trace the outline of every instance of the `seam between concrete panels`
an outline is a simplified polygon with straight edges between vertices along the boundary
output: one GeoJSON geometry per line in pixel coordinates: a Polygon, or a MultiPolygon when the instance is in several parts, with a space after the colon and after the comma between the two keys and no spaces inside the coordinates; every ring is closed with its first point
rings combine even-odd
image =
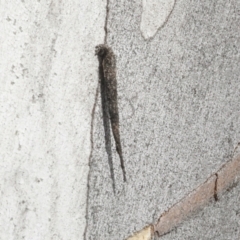
{"type": "MultiPolygon", "coordinates": [[[[87,240],[87,233],[89,222],[88,224],[89,212],[89,201],[90,189],[89,185],[91,174],[90,168],[91,164],[92,155],[94,146],[93,139],[93,132],[95,115],[95,111],[97,103],[97,101],[99,93],[99,88],[100,86],[99,81],[98,81],[94,102],[91,115],[91,123],[90,136],[90,140],[91,146],[89,158],[88,163],[89,169],[88,169],[87,186],[87,193],[86,210],[86,214],[85,218],[86,220],[86,224],[84,232],[84,240],[87,240]]],[[[106,12],[104,28],[105,33],[104,38],[104,42],[106,45],[107,41],[108,30],[107,26],[109,13],[109,0],[107,0],[106,3],[106,12]]]]}
{"type": "Polygon", "coordinates": [[[104,29],[105,33],[104,40],[104,44],[107,44],[108,30],[107,23],[108,25],[109,11],[109,0],[107,0],[106,5],[106,13],[105,22],[104,29]]]}

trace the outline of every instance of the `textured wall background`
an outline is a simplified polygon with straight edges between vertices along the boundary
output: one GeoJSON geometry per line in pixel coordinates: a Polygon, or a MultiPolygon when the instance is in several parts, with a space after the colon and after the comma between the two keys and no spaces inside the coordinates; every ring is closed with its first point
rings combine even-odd
{"type": "MultiPolygon", "coordinates": [[[[239,83],[240,1],[192,1],[188,0],[164,1],[109,1],[107,41],[117,56],[120,128],[128,182],[123,184],[119,159],[113,143],[114,170],[116,177],[116,192],[114,196],[105,147],[100,95],[95,100],[98,81],[98,64],[93,48],[104,40],[104,23],[106,16],[106,1],[47,1],[13,1],[1,1],[1,10],[0,97],[0,148],[1,152],[0,173],[0,239],[83,239],[86,225],[85,239],[123,239],[133,232],[154,221],[166,210],[200,184],[230,158],[240,139],[239,83]],[[159,21],[154,17],[163,14],[159,21]],[[89,160],[90,169],[88,182],[89,160]],[[85,218],[87,209],[87,223],[85,218]]],[[[240,239],[239,184],[214,203],[210,202],[205,208],[162,239],[240,239]]]]}
{"type": "MultiPolygon", "coordinates": [[[[240,17],[238,13],[240,9],[239,1],[178,1],[172,7],[172,12],[162,26],[158,24],[158,31],[148,31],[141,24],[143,14],[151,14],[151,9],[145,9],[141,1],[109,1],[108,43],[115,51],[117,58],[121,133],[128,180],[127,184],[123,183],[117,153],[114,160],[117,179],[117,192],[115,196],[111,187],[110,175],[104,143],[100,99],[98,99],[94,129],[94,148],[90,173],[89,218],[88,239],[122,239],[151,222],[155,222],[162,213],[203,182],[225,162],[231,158],[240,138],[239,77],[240,17]]],[[[161,239],[240,239],[239,192],[239,186],[235,189],[222,197],[218,203],[212,203],[178,228],[161,239]]],[[[152,8],[159,9],[155,0],[152,8]]],[[[166,7],[163,11],[171,11],[166,7]]]]}
{"type": "Polygon", "coordinates": [[[100,42],[104,36],[103,27],[105,15],[105,5],[100,1],[91,2],[87,1],[16,1],[1,1],[0,10],[1,51],[0,56],[0,130],[1,134],[0,147],[1,152],[0,175],[0,239],[26,239],[30,240],[43,239],[83,239],[83,234],[85,227],[86,201],[88,166],[91,145],[90,138],[91,117],[97,84],[97,64],[94,54],[94,46],[100,42]]]}

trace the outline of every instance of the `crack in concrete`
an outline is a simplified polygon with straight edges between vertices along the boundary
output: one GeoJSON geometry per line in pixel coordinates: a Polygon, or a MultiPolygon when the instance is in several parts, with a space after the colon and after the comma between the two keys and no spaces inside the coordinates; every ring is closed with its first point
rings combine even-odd
{"type": "Polygon", "coordinates": [[[105,22],[104,29],[105,33],[104,40],[104,44],[107,44],[108,28],[107,27],[109,15],[109,0],[107,0],[106,9],[106,13],[105,22]]]}
{"type": "Polygon", "coordinates": [[[216,179],[215,180],[214,193],[214,197],[215,201],[218,201],[217,189],[218,179],[218,173],[215,173],[216,179]]]}
{"type": "Polygon", "coordinates": [[[87,238],[88,221],[89,211],[89,204],[90,188],[89,184],[91,175],[91,173],[90,169],[92,156],[94,146],[93,139],[93,132],[94,124],[95,114],[95,110],[96,108],[99,91],[99,81],[96,90],[94,102],[91,115],[91,123],[90,136],[91,148],[88,162],[89,170],[88,168],[87,186],[87,193],[86,210],[86,214],[85,218],[86,220],[86,224],[84,232],[84,240],[88,239],[87,238]]]}
{"type": "MultiPolygon", "coordinates": [[[[143,26],[143,19],[144,7],[142,3],[141,19],[140,28],[141,34],[145,40],[152,40],[159,31],[161,31],[161,29],[165,27],[165,26],[168,22],[173,11],[174,11],[176,4],[177,0],[174,0],[174,2],[172,6],[172,8],[168,13],[168,14],[165,19],[159,26],[159,28],[158,26],[154,32],[155,32],[155,33],[148,36],[146,36],[147,34],[144,30],[142,24],[143,26]]],[[[163,10],[162,8],[161,10],[163,10]]],[[[151,17],[151,14],[150,15],[151,17]]]]}
{"type": "MultiPolygon", "coordinates": [[[[87,193],[86,210],[86,214],[85,218],[86,220],[86,224],[84,232],[84,240],[87,240],[87,233],[89,222],[89,203],[90,189],[89,182],[90,184],[91,173],[90,169],[92,156],[94,146],[93,139],[93,132],[95,115],[95,111],[97,103],[98,96],[99,94],[100,82],[98,81],[97,89],[96,90],[94,102],[91,115],[91,123],[90,136],[91,148],[88,162],[89,170],[87,180],[87,193]]],[[[106,14],[104,28],[105,33],[104,40],[105,45],[107,42],[108,29],[107,26],[109,14],[109,0],[107,0],[106,9],[106,14]]]]}

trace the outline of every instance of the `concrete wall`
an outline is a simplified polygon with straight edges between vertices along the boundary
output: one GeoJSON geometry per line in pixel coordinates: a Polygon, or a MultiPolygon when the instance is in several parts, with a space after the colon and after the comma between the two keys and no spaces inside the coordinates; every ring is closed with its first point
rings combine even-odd
{"type": "MultiPolygon", "coordinates": [[[[164,1],[109,1],[107,10],[107,1],[55,1],[12,1],[1,1],[0,91],[0,148],[1,152],[0,171],[0,239],[65,239],[112,239],[123,239],[135,231],[157,220],[160,214],[187,195],[228,160],[232,158],[234,150],[240,140],[239,82],[240,36],[240,2],[236,0],[230,1],[192,1],[188,0],[164,1]],[[121,137],[128,182],[123,182],[119,158],[112,138],[113,162],[116,190],[114,195],[106,150],[98,78],[98,63],[94,53],[94,47],[103,42],[105,37],[116,54],[121,137]],[[107,35],[103,29],[107,19],[107,35]]],[[[233,189],[220,197],[218,202],[212,202],[162,239],[240,239],[240,217],[239,197],[240,186],[236,185],[233,189]]]]}
{"type": "MultiPolygon", "coordinates": [[[[88,226],[88,239],[123,239],[150,223],[156,222],[161,214],[183,198],[218,170],[224,163],[232,158],[234,150],[240,140],[240,89],[239,78],[240,72],[239,63],[240,31],[239,33],[240,17],[240,1],[197,1],[179,0],[175,1],[110,1],[108,23],[108,43],[113,49],[117,57],[120,123],[128,183],[123,183],[118,157],[113,143],[114,167],[116,178],[116,194],[113,193],[104,139],[100,98],[97,103],[94,131],[94,147],[90,171],[90,180],[88,226]],[[158,14],[166,17],[157,18],[158,14]]],[[[234,189],[221,197],[217,203],[212,202],[185,222],[178,228],[161,239],[240,239],[240,211],[239,198],[240,188],[238,184],[234,189]]]]}
{"type": "Polygon", "coordinates": [[[0,172],[0,240],[23,239],[33,240],[40,239],[83,239],[85,224],[88,164],[91,148],[90,135],[92,112],[98,80],[97,67],[97,62],[94,55],[94,46],[103,40],[104,36],[103,28],[105,16],[105,3],[101,1],[37,1],[1,1],[0,10],[1,14],[0,29],[1,46],[0,61],[0,87],[1,91],[0,106],[0,130],[1,134],[0,147],[1,151],[0,172]]]}

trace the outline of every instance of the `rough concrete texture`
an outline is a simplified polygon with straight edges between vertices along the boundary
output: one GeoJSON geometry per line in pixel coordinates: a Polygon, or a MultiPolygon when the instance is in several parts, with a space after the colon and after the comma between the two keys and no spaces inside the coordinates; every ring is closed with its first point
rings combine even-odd
{"type": "Polygon", "coordinates": [[[222,166],[222,168],[211,176],[202,184],[191,192],[165,212],[161,215],[156,224],[154,224],[154,232],[159,236],[165,235],[182,223],[185,220],[198,211],[211,200],[219,201],[219,196],[221,196],[228,190],[237,184],[240,179],[240,154],[235,157],[222,166]]]}
{"type": "Polygon", "coordinates": [[[173,11],[176,0],[152,0],[150,1],[146,0],[142,0],[142,10],[141,17],[140,30],[142,31],[142,35],[147,39],[153,37],[161,27],[163,27],[165,23],[167,23],[168,19],[172,12],[173,11]]]}
{"type": "Polygon", "coordinates": [[[1,1],[0,8],[0,46],[0,93],[0,150],[1,154],[0,167],[0,240],[37,240],[62,239],[66,240],[83,239],[86,221],[85,222],[87,191],[88,162],[91,148],[90,135],[92,112],[97,85],[97,64],[94,54],[94,46],[104,39],[103,29],[105,14],[105,3],[101,1],[92,2],[87,0],[79,1],[14,1],[1,1]]]}
{"type": "MultiPolygon", "coordinates": [[[[119,158],[113,145],[114,169],[116,177],[116,192],[114,196],[105,146],[100,96],[96,97],[98,77],[97,71],[98,63],[94,53],[94,46],[103,43],[107,1],[62,1],[52,0],[24,1],[1,1],[0,38],[1,42],[0,55],[0,130],[1,134],[0,143],[0,239],[48,240],[52,239],[77,240],[81,239],[104,240],[123,239],[145,226],[157,220],[162,213],[202,183],[232,156],[235,147],[240,140],[239,83],[240,1],[203,1],[177,0],[173,6],[163,8],[165,18],[159,22],[150,15],[153,6],[166,1],[151,1],[147,7],[140,1],[109,1],[107,41],[117,55],[120,126],[121,136],[128,181],[123,184],[119,158]],[[154,25],[148,32],[146,22],[154,25]],[[87,183],[90,158],[90,174],[87,183]],[[87,209],[87,223],[85,218],[87,209]]],[[[216,201],[212,202],[162,239],[238,239],[240,234],[239,184],[216,201]]]]}
{"type": "Polygon", "coordinates": [[[196,239],[213,240],[211,239],[232,240],[232,239],[236,240],[240,239],[240,232],[239,228],[240,222],[240,208],[239,204],[240,198],[240,184],[236,184],[231,188],[230,188],[221,196],[217,202],[213,201],[211,202],[200,211],[199,211],[186,221],[174,230],[165,236],[161,237],[162,240],[177,239],[184,239],[189,240],[196,239]]]}
{"type": "MultiPolygon", "coordinates": [[[[152,38],[147,40],[143,38],[144,33],[139,29],[143,10],[141,1],[109,1],[108,32],[107,41],[117,55],[119,105],[122,143],[128,182],[123,183],[118,155],[113,144],[114,166],[116,177],[116,195],[113,191],[105,146],[100,97],[97,101],[94,121],[93,148],[90,169],[88,205],[88,225],[86,239],[123,239],[152,222],[156,221],[161,214],[206,180],[211,175],[217,171],[225,162],[232,158],[234,149],[240,140],[240,115],[239,106],[240,96],[239,71],[240,49],[240,14],[240,1],[202,1],[178,0],[167,21],[152,38]]],[[[174,231],[166,235],[161,239],[239,239],[240,235],[239,195],[240,189],[239,185],[219,198],[218,202],[211,202],[204,208],[182,224],[174,231]]]]}

